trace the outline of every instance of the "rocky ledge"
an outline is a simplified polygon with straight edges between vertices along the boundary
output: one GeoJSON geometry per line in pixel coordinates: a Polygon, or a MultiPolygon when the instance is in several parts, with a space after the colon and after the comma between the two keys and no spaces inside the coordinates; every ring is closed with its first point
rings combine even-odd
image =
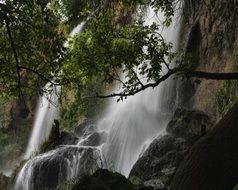
{"type": "Polygon", "coordinates": [[[136,180],[142,183],[147,186],[152,186],[158,190],[167,189],[169,186],[172,178],[178,166],[183,159],[186,153],[189,149],[199,138],[207,133],[211,130],[212,123],[209,117],[204,113],[200,111],[193,110],[177,109],[174,114],[173,118],[168,124],[166,130],[167,134],[155,138],[148,148],[138,160],[133,167],[130,173],[129,178],[132,180],[136,180]]]}

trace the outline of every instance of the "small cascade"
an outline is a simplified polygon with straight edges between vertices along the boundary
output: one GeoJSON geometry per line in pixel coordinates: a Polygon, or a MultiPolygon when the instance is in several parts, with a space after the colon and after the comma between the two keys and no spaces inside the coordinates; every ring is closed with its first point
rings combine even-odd
{"type": "MultiPolygon", "coordinates": [[[[50,94],[46,92],[46,93],[39,97],[38,103],[35,120],[33,125],[33,129],[28,144],[24,158],[27,159],[33,154],[38,151],[39,147],[42,143],[48,139],[54,119],[55,119],[59,118],[58,107],[58,99],[57,95],[60,91],[60,86],[56,86],[53,90],[53,93],[50,94]]],[[[72,37],[83,29],[85,22],[82,22],[73,29],[69,35],[69,37],[72,37]]],[[[51,83],[47,83],[44,88],[47,91],[51,83]]],[[[65,47],[69,47],[69,43],[67,40],[64,45],[65,47]]]]}
{"type": "MultiPolygon", "coordinates": [[[[60,86],[56,86],[52,91],[52,93],[45,93],[39,97],[36,114],[35,120],[33,125],[33,129],[30,137],[24,158],[28,159],[32,156],[39,150],[39,146],[46,140],[48,139],[54,119],[59,118],[58,99],[57,95],[60,91],[60,86]]],[[[48,153],[41,158],[41,156],[37,156],[25,164],[18,175],[14,188],[16,190],[28,190],[26,189],[32,190],[30,181],[32,175],[33,175],[32,171],[35,164],[32,163],[40,163],[44,159],[50,158],[52,154],[53,155],[60,151],[61,150],[56,150],[48,153]]],[[[64,46],[68,48],[70,38],[77,34],[81,32],[86,22],[82,22],[72,30],[69,35],[69,40],[65,42],[64,46]]],[[[47,83],[43,89],[49,90],[50,83],[47,83]]],[[[75,161],[79,159],[74,158],[75,161]]],[[[69,161],[66,162],[69,163],[69,161]]]]}
{"type": "Polygon", "coordinates": [[[57,186],[62,185],[67,181],[84,174],[91,174],[98,169],[103,167],[103,163],[102,159],[101,150],[102,145],[105,141],[105,137],[103,133],[98,133],[96,126],[87,126],[79,137],[79,142],[75,145],[63,145],[55,149],[45,153],[37,156],[29,160],[23,167],[19,173],[15,185],[14,190],[26,190],[55,189],[57,186]]]}
{"type": "MultiPolygon", "coordinates": [[[[59,91],[59,87],[56,87],[53,91],[53,92],[49,97],[49,94],[45,93],[44,95],[39,98],[37,108],[36,115],[33,127],[33,130],[29,140],[25,155],[25,159],[28,159],[34,152],[38,151],[39,147],[42,143],[48,139],[54,119],[55,119],[59,118],[57,106],[58,102],[57,92],[59,91]]],[[[50,83],[46,83],[45,89],[49,88],[50,83]]]]}

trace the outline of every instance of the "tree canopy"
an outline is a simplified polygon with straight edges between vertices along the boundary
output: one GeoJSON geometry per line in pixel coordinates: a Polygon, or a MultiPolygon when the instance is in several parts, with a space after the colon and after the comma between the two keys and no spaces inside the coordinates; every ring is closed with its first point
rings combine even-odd
{"type": "Polygon", "coordinates": [[[182,3],[182,0],[170,1],[172,0],[117,0],[113,1],[103,0],[85,1],[77,0],[63,1],[51,0],[5,0],[0,2],[0,31],[1,35],[0,40],[0,80],[1,96],[15,95],[42,89],[42,88],[48,81],[53,85],[69,85],[76,88],[85,84],[93,78],[100,78],[103,82],[108,83],[118,82],[122,84],[122,90],[118,93],[107,95],[96,95],[99,97],[107,97],[118,96],[122,98],[131,95],[135,94],[150,87],[154,88],[172,75],[176,74],[180,76],[204,78],[207,79],[238,79],[238,73],[209,73],[194,71],[188,59],[182,55],[172,51],[173,44],[166,42],[158,31],[160,27],[169,27],[176,8],[175,4],[182,3]],[[145,25],[142,15],[135,15],[139,6],[142,11],[145,6],[151,6],[156,12],[161,11],[165,14],[165,19],[162,24],[154,23],[149,26],[145,25]],[[64,46],[67,36],[67,28],[78,25],[82,20],[86,21],[84,29],[80,34],[76,35],[70,40],[68,49],[64,46]],[[176,61],[176,66],[172,68],[171,63],[176,61]],[[167,72],[161,72],[163,67],[167,72]]]}

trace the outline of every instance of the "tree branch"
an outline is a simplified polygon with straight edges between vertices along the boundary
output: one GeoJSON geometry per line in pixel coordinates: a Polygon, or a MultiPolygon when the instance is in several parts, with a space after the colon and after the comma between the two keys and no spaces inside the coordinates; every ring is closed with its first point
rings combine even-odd
{"type": "Polygon", "coordinates": [[[21,87],[21,78],[19,64],[18,54],[17,53],[14,42],[11,31],[9,23],[10,22],[8,18],[5,19],[5,20],[7,32],[11,46],[13,52],[16,65],[17,79],[17,84],[19,92],[19,98],[22,99],[24,106],[27,107],[26,104],[23,93],[21,87]]]}
{"type": "MultiPolygon", "coordinates": [[[[184,71],[180,68],[176,68],[174,69],[170,69],[166,74],[161,77],[156,81],[153,83],[149,83],[135,90],[128,92],[115,93],[107,95],[98,95],[97,93],[96,97],[101,98],[119,97],[123,97],[132,96],[139,92],[151,87],[154,88],[174,74],[178,74],[179,72],[184,71]]],[[[193,77],[196,78],[211,80],[238,80],[238,72],[228,73],[210,73],[208,72],[196,71],[189,70],[185,72],[185,76],[189,78],[193,77]]]]}
{"type": "Polygon", "coordinates": [[[64,83],[56,83],[51,80],[50,79],[46,77],[42,74],[35,70],[27,67],[21,66],[19,66],[19,69],[23,69],[31,72],[37,75],[41,78],[47,82],[50,82],[52,85],[57,86],[58,85],[59,86],[68,84],[71,82],[68,81],[64,83]]]}
{"type": "Polygon", "coordinates": [[[211,80],[238,80],[238,72],[226,73],[214,73],[198,71],[187,71],[185,75],[186,76],[189,78],[192,77],[204,79],[211,80]]]}
{"type": "Polygon", "coordinates": [[[96,97],[101,98],[118,97],[116,96],[121,97],[123,97],[132,96],[139,92],[151,87],[154,88],[159,85],[159,84],[167,79],[172,75],[176,73],[179,70],[177,69],[171,69],[171,70],[166,73],[166,74],[159,78],[156,82],[152,83],[148,83],[148,84],[142,86],[142,87],[130,92],[115,93],[108,95],[96,95],[96,97]]]}

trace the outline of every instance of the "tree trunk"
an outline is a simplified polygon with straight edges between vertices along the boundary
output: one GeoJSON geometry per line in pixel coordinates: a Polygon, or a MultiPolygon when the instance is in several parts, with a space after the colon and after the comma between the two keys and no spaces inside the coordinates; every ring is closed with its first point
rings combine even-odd
{"type": "Polygon", "coordinates": [[[202,138],[192,147],[187,155],[180,165],[172,181],[171,186],[171,190],[232,190],[234,186],[238,183],[238,102],[233,107],[215,127],[213,131],[202,138]]]}

